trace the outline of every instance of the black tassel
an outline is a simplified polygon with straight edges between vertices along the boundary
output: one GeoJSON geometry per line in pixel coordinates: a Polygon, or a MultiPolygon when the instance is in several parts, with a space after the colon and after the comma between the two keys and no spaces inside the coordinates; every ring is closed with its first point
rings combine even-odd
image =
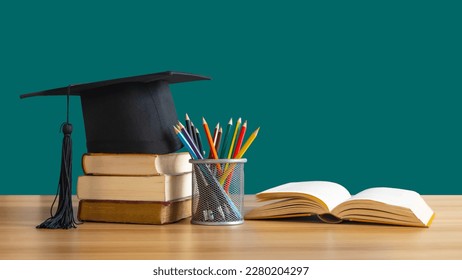
{"type": "Polygon", "coordinates": [[[61,127],[64,135],[62,146],[61,169],[57,192],[51,207],[50,212],[51,217],[49,218],[35,228],[58,229],[65,229],[76,228],[77,223],[74,218],[72,202],[72,141],[71,136],[72,130],[72,126],[69,122],[69,100],[70,86],[68,87],[67,104],[67,122],[63,123],[61,127]],[[53,206],[58,198],[58,206],[55,214],[53,216],[53,206]]]}
{"type": "Polygon", "coordinates": [[[64,229],[75,228],[77,223],[75,222],[72,203],[72,138],[71,140],[72,126],[69,122],[62,125],[62,130],[64,134],[62,149],[61,168],[58,189],[50,211],[51,217],[46,220],[41,224],[37,226],[37,228],[58,229],[64,229]],[[52,209],[58,197],[58,206],[55,214],[53,216],[52,209]]]}

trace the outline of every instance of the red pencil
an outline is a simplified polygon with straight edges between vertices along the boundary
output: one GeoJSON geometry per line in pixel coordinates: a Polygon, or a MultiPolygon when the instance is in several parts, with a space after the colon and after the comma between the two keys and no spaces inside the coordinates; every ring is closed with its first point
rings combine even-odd
{"type": "Polygon", "coordinates": [[[247,121],[245,121],[240,130],[240,134],[239,135],[238,140],[235,147],[232,158],[235,158],[236,156],[239,152],[241,148],[243,141],[245,133],[246,133],[247,121]]]}

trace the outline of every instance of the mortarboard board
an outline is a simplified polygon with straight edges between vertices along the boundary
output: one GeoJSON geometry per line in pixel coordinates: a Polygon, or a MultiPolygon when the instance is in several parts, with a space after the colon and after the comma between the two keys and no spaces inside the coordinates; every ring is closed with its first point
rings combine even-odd
{"type": "Polygon", "coordinates": [[[61,171],[58,187],[59,200],[56,213],[37,227],[42,228],[68,228],[75,227],[71,201],[72,178],[71,173],[72,167],[71,142],[70,135],[72,131],[72,126],[68,121],[69,109],[69,95],[77,95],[81,97],[88,152],[121,153],[152,153],[161,154],[175,152],[183,146],[171,128],[177,123],[177,117],[172,95],[169,88],[169,84],[211,79],[207,77],[186,73],[168,71],[164,72],[75,85],[21,95],[20,98],[25,98],[37,96],[55,96],[62,95],[67,96],[67,120],[62,126],[64,135],[62,152],[61,171]]]}
{"type": "Polygon", "coordinates": [[[79,95],[81,99],[87,143],[87,152],[126,153],[153,153],[162,154],[176,151],[183,147],[171,127],[177,123],[177,116],[171,93],[169,88],[169,84],[202,80],[209,80],[209,77],[170,71],[165,72],[125,78],[82,84],[72,85],[70,89],[65,87],[21,95],[21,99],[36,96],[46,96],[67,95],[68,91],[70,95],[79,95]]]}

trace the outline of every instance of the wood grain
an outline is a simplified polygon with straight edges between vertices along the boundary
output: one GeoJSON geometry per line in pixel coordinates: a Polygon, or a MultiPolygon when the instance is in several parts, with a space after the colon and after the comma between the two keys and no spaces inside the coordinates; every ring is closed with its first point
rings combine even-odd
{"type": "MultiPolygon", "coordinates": [[[[189,219],[171,225],[142,225],[86,223],[73,230],[39,230],[34,227],[48,217],[52,196],[0,196],[0,259],[240,259],[462,259],[462,196],[423,196],[436,213],[436,217],[430,229],[420,228],[349,223],[335,224],[323,224],[312,218],[264,221],[245,221],[243,225],[227,226],[203,226],[190,224],[189,219]]],[[[246,196],[245,205],[247,210],[255,206],[255,196],[246,196]]],[[[75,199],[74,206],[79,205],[75,199]]]]}

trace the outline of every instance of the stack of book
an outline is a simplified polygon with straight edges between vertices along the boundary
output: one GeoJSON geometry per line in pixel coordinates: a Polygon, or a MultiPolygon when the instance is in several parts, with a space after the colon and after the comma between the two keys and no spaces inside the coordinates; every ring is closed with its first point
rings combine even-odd
{"type": "Polygon", "coordinates": [[[176,153],[160,155],[152,154],[112,154],[91,153],[82,155],[82,166],[85,175],[78,178],[77,187],[77,196],[79,200],[78,219],[82,221],[128,223],[145,224],[162,224],[175,222],[185,218],[191,216],[191,196],[192,192],[191,181],[192,168],[189,162],[190,157],[189,153],[176,153]]]}

